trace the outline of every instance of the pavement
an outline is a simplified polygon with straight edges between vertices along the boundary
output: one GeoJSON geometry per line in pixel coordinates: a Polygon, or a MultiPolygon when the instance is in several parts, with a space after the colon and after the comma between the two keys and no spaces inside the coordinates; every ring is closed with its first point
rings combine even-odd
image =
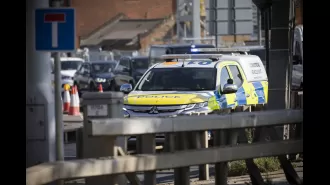
{"type": "MultiPolygon", "coordinates": [[[[190,180],[192,185],[214,185],[215,181],[214,180],[214,165],[210,165],[210,180],[204,181],[198,181],[198,166],[190,166],[190,180]]],[[[162,185],[174,185],[174,170],[163,170],[157,171],[156,180],[157,184],[162,185]]],[[[271,179],[272,185],[289,185],[286,180],[285,176],[282,170],[278,170],[280,171],[272,172],[267,174],[263,174],[264,179],[271,179]]],[[[243,176],[229,177],[228,182],[229,185],[245,185],[250,183],[250,179],[248,175],[243,176]]],[[[65,144],[65,156],[66,160],[74,159],[76,154],[76,143],[65,144]]],[[[299,176],[303,179],[303,162],[297,162],[295,168],[299,176]]],[[[71,180],[66,182],[66,184],[75,185],[81,185],[85,184],[83,179],[76,180],[71,180]]],[[[142,182],[144,178],[143,173],[138,173],[138,177],[142,182]]]]}

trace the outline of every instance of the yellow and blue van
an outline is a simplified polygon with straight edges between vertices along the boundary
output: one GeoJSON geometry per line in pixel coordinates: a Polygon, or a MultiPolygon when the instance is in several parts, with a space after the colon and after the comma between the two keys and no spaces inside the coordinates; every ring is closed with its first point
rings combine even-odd
{"type": "Polygon", "coordinates": [[[268,99],[268,78],[263,64],[259,57],[254,55],[240,55],[235,54],[231,55],[209,54],[190,54],[186,55],[163,55],[164,62],[155,64],[146,71],[133,89],[130,84],[122,84],[121,91],[128,94],[124,99],[124,108],[123,106],[124,117],[171,117],[183,115],[206,114],[210,114],[215,113],[224,109],[234,109],[240,106],[253,106],[266,104],[268,99]]]}

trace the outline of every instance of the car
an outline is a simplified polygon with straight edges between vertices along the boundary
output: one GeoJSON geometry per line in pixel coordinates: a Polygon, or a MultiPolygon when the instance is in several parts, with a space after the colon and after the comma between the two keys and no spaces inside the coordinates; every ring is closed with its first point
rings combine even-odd
{"type": "MultiPolygon", "coordinates": [[[[69,86],[72,87],[74,83],[73,82],[73,78],[75,73],[80,66],[85,62],[84,59],[79,58],[75,57],[62,57],[60,58],[61,66],[61,72],[60,70],[61,76],[61,81],[62,93],[64,89],[63,88],[65,84],[71,85],[69,86]]],[[[54,61],[52,58],[51,62],[52,70],[52,83],[54,86],[54,61]]]]}
{"type": "Polygon", "coordinates": [[[98,90],[99,85],[102,85],[103,91],[114,91],[115,89],[115,75],[113,71],[117,64],[115,61],[87,61],[89,62],[84,62],[74,75],[74,85],[76,85],[78,89],[78,92],[81,96],[81,93],[88,91],[92,92],[98,90]]]}
{"type": "Polygon", "coordinates": [[[128,56],[127,56],[120,58],[120,59],[114,71],[114,74],[115,72],[117,78],[116,85],[115,87],[118,92],[120,90],[119,89],[122,84],[129,83],[133,86],[135,85],[137,81],[141,78],[144,73],[149,67],[149,62],[148,57],[144,56],[136,56],[132,57],[128,56]]]}

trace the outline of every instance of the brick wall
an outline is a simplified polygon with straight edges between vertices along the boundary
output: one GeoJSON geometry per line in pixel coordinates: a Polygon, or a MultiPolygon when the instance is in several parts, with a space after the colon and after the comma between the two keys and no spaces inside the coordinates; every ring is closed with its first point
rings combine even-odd
{"type": "Polygon", "coordinates": [[[175,11],[175,0],[71,0],[71,6],[76,9],[76,25],[77,37],[83,36],[88,34],[101,25],[113,17],[120,13],[126,14],[128,18],[136,19],[153,18],[162,18],[169,15],[173,14],[175,11]]]}
{"type": "Polygon", "coordinates": [[[224,42],[228,43],[235,42],[236,39],[236,43],[237,42],[243,42],[248,41],[252,38],[251,37],[250,35],[236,35],[236,38],[234,36],[230,35],[226,36],[222,36],[221,39],[224,42]]]}
{"type": "Polygon", "coordinates": [[[159,25],[155,28],[149,33],[145,36],[142,36],[140,39],[140,44],[141,48],[140,52],[145,52],[150,45],[164,44],[164,38],[167,34],[168,32],[172,31],[173,27],[175,24],[175,18],[173,15],[171,16],[165,20],[164,21],[163,23],[159,25]]]}

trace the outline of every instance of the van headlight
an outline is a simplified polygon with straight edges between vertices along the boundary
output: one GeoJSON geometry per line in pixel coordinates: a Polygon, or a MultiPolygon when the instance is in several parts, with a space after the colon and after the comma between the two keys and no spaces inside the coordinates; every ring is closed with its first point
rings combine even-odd
{"type": "Polygon", "coordinates": [[[207,107],[208,106],[208,102],[203,102],[199,103],[193,104],[188,104],[185,108],[185,110],[198,109],[198,108],[207,107]]]}

